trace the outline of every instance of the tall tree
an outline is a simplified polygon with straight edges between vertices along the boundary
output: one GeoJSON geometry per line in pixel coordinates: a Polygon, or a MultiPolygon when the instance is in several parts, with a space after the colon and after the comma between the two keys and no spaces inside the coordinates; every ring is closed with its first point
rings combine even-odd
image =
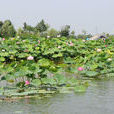
{"type": "Polygon", "coordinates": [[[6,20],[3,24],[1,30],[3,38],[4,37],[14,37],[16,35],[16,31],[10,20],[6,20]]]}
{"type": "Polygon", "coordinates": [[[0,38],[2,35],[1,30],[3,23],[4,22],[0,21],[0,38]]]}
{"type": "Polygon", "coordinates": [[[70,26],[69,25],[65,25],[61,30],[60,32],[61,36],[63,36],[68,37],[70,34],[70,26]]]}
{"type": "Polygon", "coordinates": [[[48,27],[49,28],[48,24],[46,24],[44,20],[42,20],[35,26],[37,27],[35,27],[37,31],[41,33],[47,31],[48,27]]]}
{"type": "Polygon", "coordinates": [[[33,32],[34,32],[34,30],[35,28],[30,25],[27,25],[26,21],[24,24],[23,30],[26,32],[30,32],[28,33],[33,32]]]}
{"type": "Polygon", "coordinates": [[[24,24],[23,30],[26,31],[27,25],[25,21],[24,23],[23,26],[24,24]]]}

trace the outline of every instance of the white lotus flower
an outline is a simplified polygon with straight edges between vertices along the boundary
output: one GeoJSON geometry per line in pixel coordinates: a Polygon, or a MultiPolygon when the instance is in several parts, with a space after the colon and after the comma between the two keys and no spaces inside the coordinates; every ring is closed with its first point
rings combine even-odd
{"type": "Polygon", "coordinates": [[[50,36],[47,36],[47,38],[50,38],[50,36]]]}
{"type": "Polygon", "coordinates": [[[57,35],[58,38],[62,37],[60,36],[62,35],[57,35]]]}
{"type": "Polygon", "coordinates": [[[17,36],[17,38],[20,38],[20,36],[17,36]]]}
{"type": "Polygon", "coordinates": [[[2,49],[3,52],[6,50],[2,49]]]}
{"type": "Polygon", "coordinates": [[[112,61],[112,58],[108,58],[107,61],[112,61]]]}
{"type": "Polygon", "coordinates": [[[101,52],[103,50],[101,49],[97,49],[97,52],[101,52]]]}

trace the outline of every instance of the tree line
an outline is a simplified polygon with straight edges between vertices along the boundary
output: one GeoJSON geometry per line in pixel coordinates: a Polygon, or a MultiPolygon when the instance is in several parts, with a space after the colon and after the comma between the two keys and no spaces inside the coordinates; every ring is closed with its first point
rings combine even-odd
{"type": "Polygon", "coordinates": [[[51,28],[50,28],[49,24],[47,24],[43,19],[39,22],[38,22],[36,26],[33,26],[29,25],[25,22],[24,21],[23,27],[18,29],[17,31],[14,26],[10,20],[0,21],[0,37],[15,37],[16,35],[27,34],[34,34],[39,36],[40,37],[46,37],[50,38],[57,37],[69,37],[78,38],[76,37],[81,38],[89,37],[93,36],[91,34],[87,34],[85,30],[81,35],[80,33],[77,37],[75,34],[75,31],[71,31],[70,29],[70,25],[66,25],[62,27],[60,31],[55,30],[57,29],[51,28]]]}

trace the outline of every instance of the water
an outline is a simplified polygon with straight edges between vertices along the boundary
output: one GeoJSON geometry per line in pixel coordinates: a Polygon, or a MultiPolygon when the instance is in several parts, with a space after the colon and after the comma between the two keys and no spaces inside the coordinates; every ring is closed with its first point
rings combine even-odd
{"type": "Polygon", "coordinates": [[[16,101],[12,102],[8,101],[9,102],[3,101],[5,102],[0,102],[0,114],[114,114],[114,80],[107,80],[103,81],[95,81],[88,89],[86,93],[70,94],[57,94],[52,97],[48,98],[43,98],[45,99],[40,100],[36,98],[28,99],[23,99],[16,101]]]}

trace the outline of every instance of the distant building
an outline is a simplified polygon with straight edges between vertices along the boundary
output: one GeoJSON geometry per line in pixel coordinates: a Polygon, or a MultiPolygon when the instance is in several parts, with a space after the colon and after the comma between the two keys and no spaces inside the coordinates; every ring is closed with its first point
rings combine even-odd
{"type": "Polygon", "coordinates": [[[105,40],[107,37],[104,35],[98,34],[90,38],[88,39],[90,40],[96,40],[101,39],[105,40]]]}

